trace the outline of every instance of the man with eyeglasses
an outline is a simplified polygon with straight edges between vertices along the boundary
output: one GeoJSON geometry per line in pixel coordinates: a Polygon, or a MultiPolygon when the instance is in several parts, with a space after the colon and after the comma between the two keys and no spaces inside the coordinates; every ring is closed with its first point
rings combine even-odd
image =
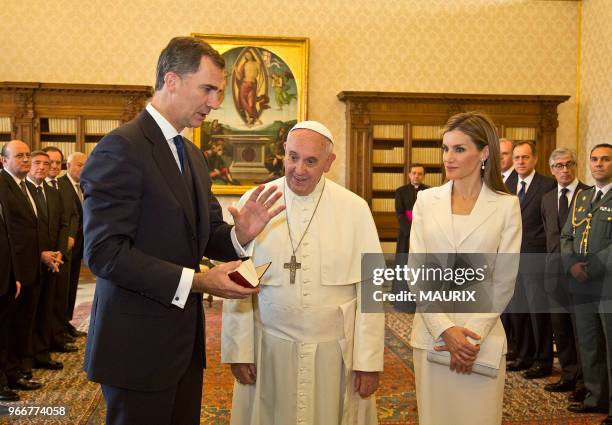
{"type": "Polygon", "coordinates": [[[26,177],[31,168],[30,147],[20,140],[12,140],[2,147],[2,160],[4,169],[0,173],[0,190],[4,195],[8,218],[7,225],[10,241],[12,242],[15,279],[21,283],[21,294],[17,299],[13,319],[13,324],[10,329],[6,373],[9,387],[14,390],[34,390],[40,388],[41,384],[31,380],[31,375],[23,373],[30,367],[23,361],[31,355],[33,330],[36,308],[40,293],[40,255],[38,233],[38,213],[35,201],[27,183],[26,177]]]}
{"type": "Polygon", "coordinates": [[[576,195],[576,199],[561,234],[561,252],[564,269],[570,277],[569,288],[574,306],[579,352],[587,394],[582,402],[572,402],[567,409],[576,413],[593,413],[600,412],[609,414],[600,424],[612,424],[612,383],[610,379],[612,368],[612,282],[612,144],[598,144],[590,152],[589,163],[595,186],[576,195]]]}
{"type": "Polygon", "coordinates": [[[548,256],[545,288],[548,295],[549,308],[556,310],[550,314],[557,354],[561,368],[561,375],[558,381],[545,385],[544,390],[551,392],[572,392],[569,396],[570,402],[577,402],[582,401],[586,393],[584,386],[576,342],[575,325],[575,317],[571,308],[570,296],[567,290],[568,280],[560,274],[561,266],[559,261],[560,245],[560,233],[568,219],[570,208],[575,199],[576,193],[590,187],[576,179],[576,153],[571,149],[560,148],[553,151],[549,160],[550,169],[557,182],[557,186],[543,196],[541,208],[545,231],[548,256]]]}

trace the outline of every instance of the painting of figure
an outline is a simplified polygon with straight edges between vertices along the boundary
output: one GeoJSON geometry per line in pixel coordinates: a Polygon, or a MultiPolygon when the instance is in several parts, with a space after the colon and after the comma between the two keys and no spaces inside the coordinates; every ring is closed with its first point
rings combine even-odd
{"type": "Polygon", "coordinates": [[[226,82],[224,90],[224,99],[219,109],[211,112],[195,137],[211,166],[211,177],[214,186],[219,186],[216,193],[235,194],[238,189],[230,189],[238,185],[245,190],[250,186],[282,176],[284,152],[283,144],[287,130],[299,120],[305,119],[306,100],[305,79],[307,72],[307,40],[300,39],[246,38],[244,45],[229,36],[213,36],[207,40],[207,36],[202,36],[215,47],[219,49],[225,61],[226,82]],[[269,45],[265,46],[256,45],[261,39],[269,45]]]}
{"type": "Polygon", "coordinates": [[[234,65],[232,75],[233,97],[236,107],[242,118],[248,127],[263,123],[259,118],[261,114],[265,109],[269,109],[268,84],[267,72],[258,49],[250,47],[243,49],[234,65]]]}

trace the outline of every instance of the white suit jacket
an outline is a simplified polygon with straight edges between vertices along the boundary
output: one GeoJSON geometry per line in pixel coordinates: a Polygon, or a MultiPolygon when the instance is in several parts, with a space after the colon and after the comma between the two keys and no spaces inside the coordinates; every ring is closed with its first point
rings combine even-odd
{"type": "Polygon", "coordinates": [[[451,197],[453,182],[449,181],[442,186],[419,192],[413,211],[413,221],[410,238],[410,253],[515,253],[515,256],[498,256],[492,274],[492,282],[498,288],[503,288],[504,293],[497,292],[495,297],[501,296],[505,305],[497,308],[495,312],[477,313],[419,313],[415,315],[410,343],[414,348],[431,349],[444,330],[456,325],[465,327],[480,335],[483,341],[489,334],[506,337],[499,318],[500,312],[511,298],[518,269],[522,232],[521,210],[517,196],[493,192],[484,183],[474,208],[469,216],[462,240],[455,240],[452,220],[451,197]]]}

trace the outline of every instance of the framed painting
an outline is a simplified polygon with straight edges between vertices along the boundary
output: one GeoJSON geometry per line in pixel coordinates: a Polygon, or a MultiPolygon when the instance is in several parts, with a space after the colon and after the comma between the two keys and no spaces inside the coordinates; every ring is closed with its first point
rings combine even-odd
{"type": "Polygon", "coordinates": [[[223,99],[220,108],[211,112],[200,128],[194,129],[194,142],[204,153],[209,163],[214,195],[240,195],[256,185],[273,180],[283,175],[284,144],[288,131],[295,123],[306,119],[309,42],[309,38],[193,34],[194,37],[202,38],[223,55],[226,64],[225,73],[226,80],[223,99]]]}

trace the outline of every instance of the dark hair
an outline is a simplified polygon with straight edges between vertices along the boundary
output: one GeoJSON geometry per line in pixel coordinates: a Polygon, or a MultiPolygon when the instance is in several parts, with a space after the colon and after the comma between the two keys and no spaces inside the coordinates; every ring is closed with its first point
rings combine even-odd
{"type": "Polygon", "coordinates": [[[501,193],[509,193],[502,179],[501,173],[499,140],[495,126],[491,119],[483,113],[479,112],[467,112],[454,115],[447,122],[443,130],[443,134],[456,130],[468,135],[479,151],[483,150],[485,146],[489,146],[489,155],[485,163],[485,168],[482,172],[482,177],[485,184],[492,190],[501,193]]]}
{"type": "Polygon", "coordinates": [[[48,153],[42,150],[36,150],[32,152],[31,151],[30,157],[32,158],[36,156],[44,156],[48,158],[50,158],[49,157],[48,153]]]}
{"type": "Polygon", "coordinates": [[[410,171],[412,171],[413,168],[419,167],[423,169],[423,173],[426,174],[426,171],[425,166],[419,163],[414,163],[410,165],[409,170],[410,171]]]}
{"type": "Polygon", "coordinates": [[[186,74],[197,72],[200,66],[201,60],[204,56],[208,57],[215,65],[221,69],[225,68],[225,60],[219,53],[207,43],[199,38],[191,37],[174,37],[162,51],[157,62],[155,90],[161,90],[164,85],[164,77],[169,72],[173,72],[182,77],[186,74]]]}
{"type": "Polygon", "coordinates": [[[7,149],[8,143],[5,143],[2,147],[0,151],[0,154],[1,156],[6,158],[8,155],[8,147],[7,149]]]}
{"type": "Polygon", "coordinates": [[[42,149],[42,151],[48,154],[50,152],[56,152],[60,153],[62,162],[64,161],[64,156],[62,151],[58,148],[54,146],[47,146],[42,149]]]}
{"type": "Polygon", "coordinates": [[[606,143],[600,143],[602,144],[598,144],[593,147],[590,152],[590,155],[592,155],[593,151],[598,148],[607,148],[612,149],[612,144],[606,143]]]}
{"type": "Polygon", "coordinates": [[[516,141],[513,145],[513,150],[520,146],[524,145],[528,145],[530,148],[531,152],[534,157],[537,157],[537,151],[535,143],[532,141],[524,140],[520,140],[522,141],[516,141]]]}

